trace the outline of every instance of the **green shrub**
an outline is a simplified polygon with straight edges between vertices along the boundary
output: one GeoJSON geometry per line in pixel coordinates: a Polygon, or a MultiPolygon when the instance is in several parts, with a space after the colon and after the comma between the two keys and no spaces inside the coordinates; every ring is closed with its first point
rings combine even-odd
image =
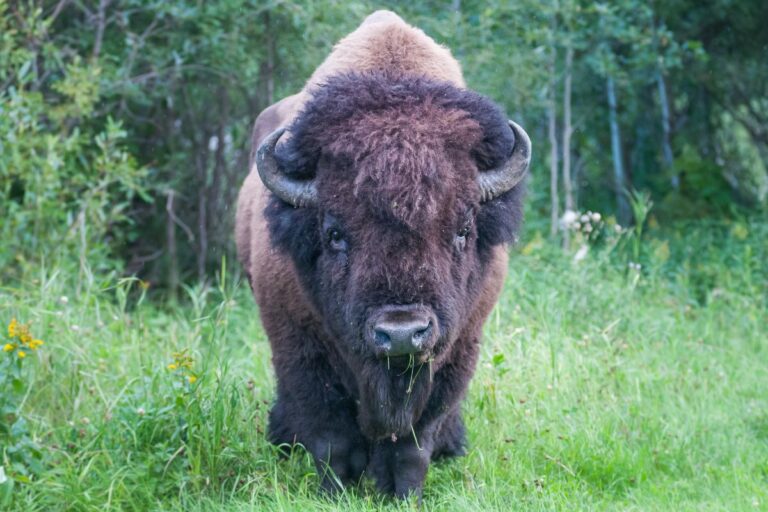
{"type": "Polygon", "coordinates": [[[97,269],[109,265],[111,250],[127,240],[130,221],[126,213],[134,197],[144,192],[146,172],[125,148],[126,133],[119,123],[107,117],[102,121],[91,117],[101,94],[99,83],[100,68],[77,57],[71,57],[45,41],[48,26],[38,10],[20,11],[26,17],[23,24],[15,19],[6,2],[0,0],[0,79],[5,85],[0,91],[0,235],[4,247],[0,254],[0,276],[14,273],[27,264],[69,257],[97,269]]]}

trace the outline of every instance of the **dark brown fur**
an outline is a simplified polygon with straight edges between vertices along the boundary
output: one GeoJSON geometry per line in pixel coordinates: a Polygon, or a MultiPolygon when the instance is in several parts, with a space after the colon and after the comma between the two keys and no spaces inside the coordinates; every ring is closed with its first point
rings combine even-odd
{"type": "Polygon", "coordinates": [[[446,51],[390,13],[378,13],[336,48],[325,64],[351,61],[354,50],[343,54],[345,41],[353,39],[358,48],[368,48],[369,58],[358,68],[321,69],[303,92],[273,106],[260,115],[254,130],[254,145],[275,128],[290,122],[289,137],[278,149],[278,158],[286,174],[317,179],[320,205],[295,209],[266,192],[255,171],[248,176],[240,194],[236,231],[239,255],[250,280],[272,348],[279,395],[270,416],[270,439],[276,443],[302,442],[315,457],[326,489],[335,488],[327,468],[344,482],[358,479],[367,466],[380,489],[400,496],[420,491],[431,458],[462,453],[465,441],[459,406],[476,365],[482,325],[498,297],[506,269],[506,249],[521,219],[521,186],[481,206],[475,176],[507,159],[514,144],[502,112],[489,101],[464,89],[459,79],[450,83],[432,70],[444,60],[447,77],[458,67],[446,51]],[[428,361],[417,361],[408,367],[375,358],[365,341],[366,319],[382,304],[419,304],[435,313],[439,334],[428,361]],[[380,49],[391,54],[385,68],[364,64],[377,61],[375,41],[389,30],[407,50],[409,37],[425,50],[423,70],[412,52],[380,49]],[[332,246],[325,236],[330,225],[344,232],[344,249],[332,246]],[[465,225],[471,229],[464,239],[456,235],[465,225]],[[376,28],[366,40],[365,26],[376,28]]]}

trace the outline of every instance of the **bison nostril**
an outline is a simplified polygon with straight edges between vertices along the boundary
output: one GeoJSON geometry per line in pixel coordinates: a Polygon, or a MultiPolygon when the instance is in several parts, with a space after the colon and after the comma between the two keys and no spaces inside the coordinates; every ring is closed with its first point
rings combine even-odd
{"type": "Polygon", "coordinates": [[[420,346],[427,337],[431,329],[431,323],[424,328],[415,331],[412,336],[412,341],[415,346],[420,346]]]}
{"type": "Polygon", "coordinates": [[[391,339],[389,335],[385,332],[378,329],[374,331],[374,340],[376,345],[382,348],[388,349],[391,345],[391,339]]]}

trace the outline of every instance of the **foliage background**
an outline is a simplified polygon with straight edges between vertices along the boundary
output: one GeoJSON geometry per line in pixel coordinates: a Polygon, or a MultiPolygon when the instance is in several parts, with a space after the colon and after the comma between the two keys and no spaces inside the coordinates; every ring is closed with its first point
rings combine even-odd
{"type": "MultiPolygon", "coordinates": [[[[7,277],[29,264],[73,254],[138,275],[176,294],[179,284],[193,278],[204,279],[226,254],[232,263],[232,205],[247,168],[250,125],[260,110],[298,89],[335,42],[376,8],[390,7],[451,49],[462,62],[470,86],[498,101],[527,128],[536,144],[532,189],[532,226],[541,228],[551,210],[553,191],[547,184],[552,157],[547,146],[547,116],[553,116],[558,140],[566,128],[572,135],[567,151],[573,163],[566,171],[573,183],[569,208],[614,213],[624,225],[630,221],[623,189],[644,189],[652,194],[656,222],[764,213],[768,191],[768,69],[764,64],[768,35],[760,23],[768,16],[768,6],[761,1],[587,2],[574,0],[498,2],[310,2],[234,0],[211,2],[130,0],[0,2],[0,213],[5,250],[0,257],[0,271],[7,277]],[[623,183],[614,178],[606,84],[609,76],[615,84],[623,183]],[[671,161],[664,160],[658,75],[666,85],[671,161]],[[571,122],[564,128],[565,76],[571,80],[571,122]],[[572,65],[565,62],[568,48],[573,51],[572,65]]],[[[562,213],[564,191],[553,189],[562,213]]]]}

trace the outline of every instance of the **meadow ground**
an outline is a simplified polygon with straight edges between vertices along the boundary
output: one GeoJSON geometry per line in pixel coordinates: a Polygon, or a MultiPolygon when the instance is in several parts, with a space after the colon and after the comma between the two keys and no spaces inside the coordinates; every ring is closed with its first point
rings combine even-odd
{"type": "MultiPolygon", "coordinates": [[[[685,226],[666,238],[661,234],[643,243],[640,270],[614,251],[595,249],[579,262],[537,238],[519,247],[512,259],[503,297],[487,323],[481,360],[464,407],[470,445],[468,456],[432,466],[424,494],[425,510],[768,510],[768,226],[763,222],[685,226]]],[[[36,270],[0,287],[0,321],[31,322],[31,334],[46,343],[19,359],[18,347],[0,353],[0,462],[6,481],[0,484],[0,510],[37,511],[76,510],[406,510],[415,506],[380,498],[366,482],[333,501],[318,497],[313,463],[301,448],[282,461],[264,438],[266,417],[274,388],[269,349],[247,286],[233,277],[217,276],[219,285],[190,287],[178,305],[158,301],[136,281],[91,275],[86,267],[36,270]]]]}

